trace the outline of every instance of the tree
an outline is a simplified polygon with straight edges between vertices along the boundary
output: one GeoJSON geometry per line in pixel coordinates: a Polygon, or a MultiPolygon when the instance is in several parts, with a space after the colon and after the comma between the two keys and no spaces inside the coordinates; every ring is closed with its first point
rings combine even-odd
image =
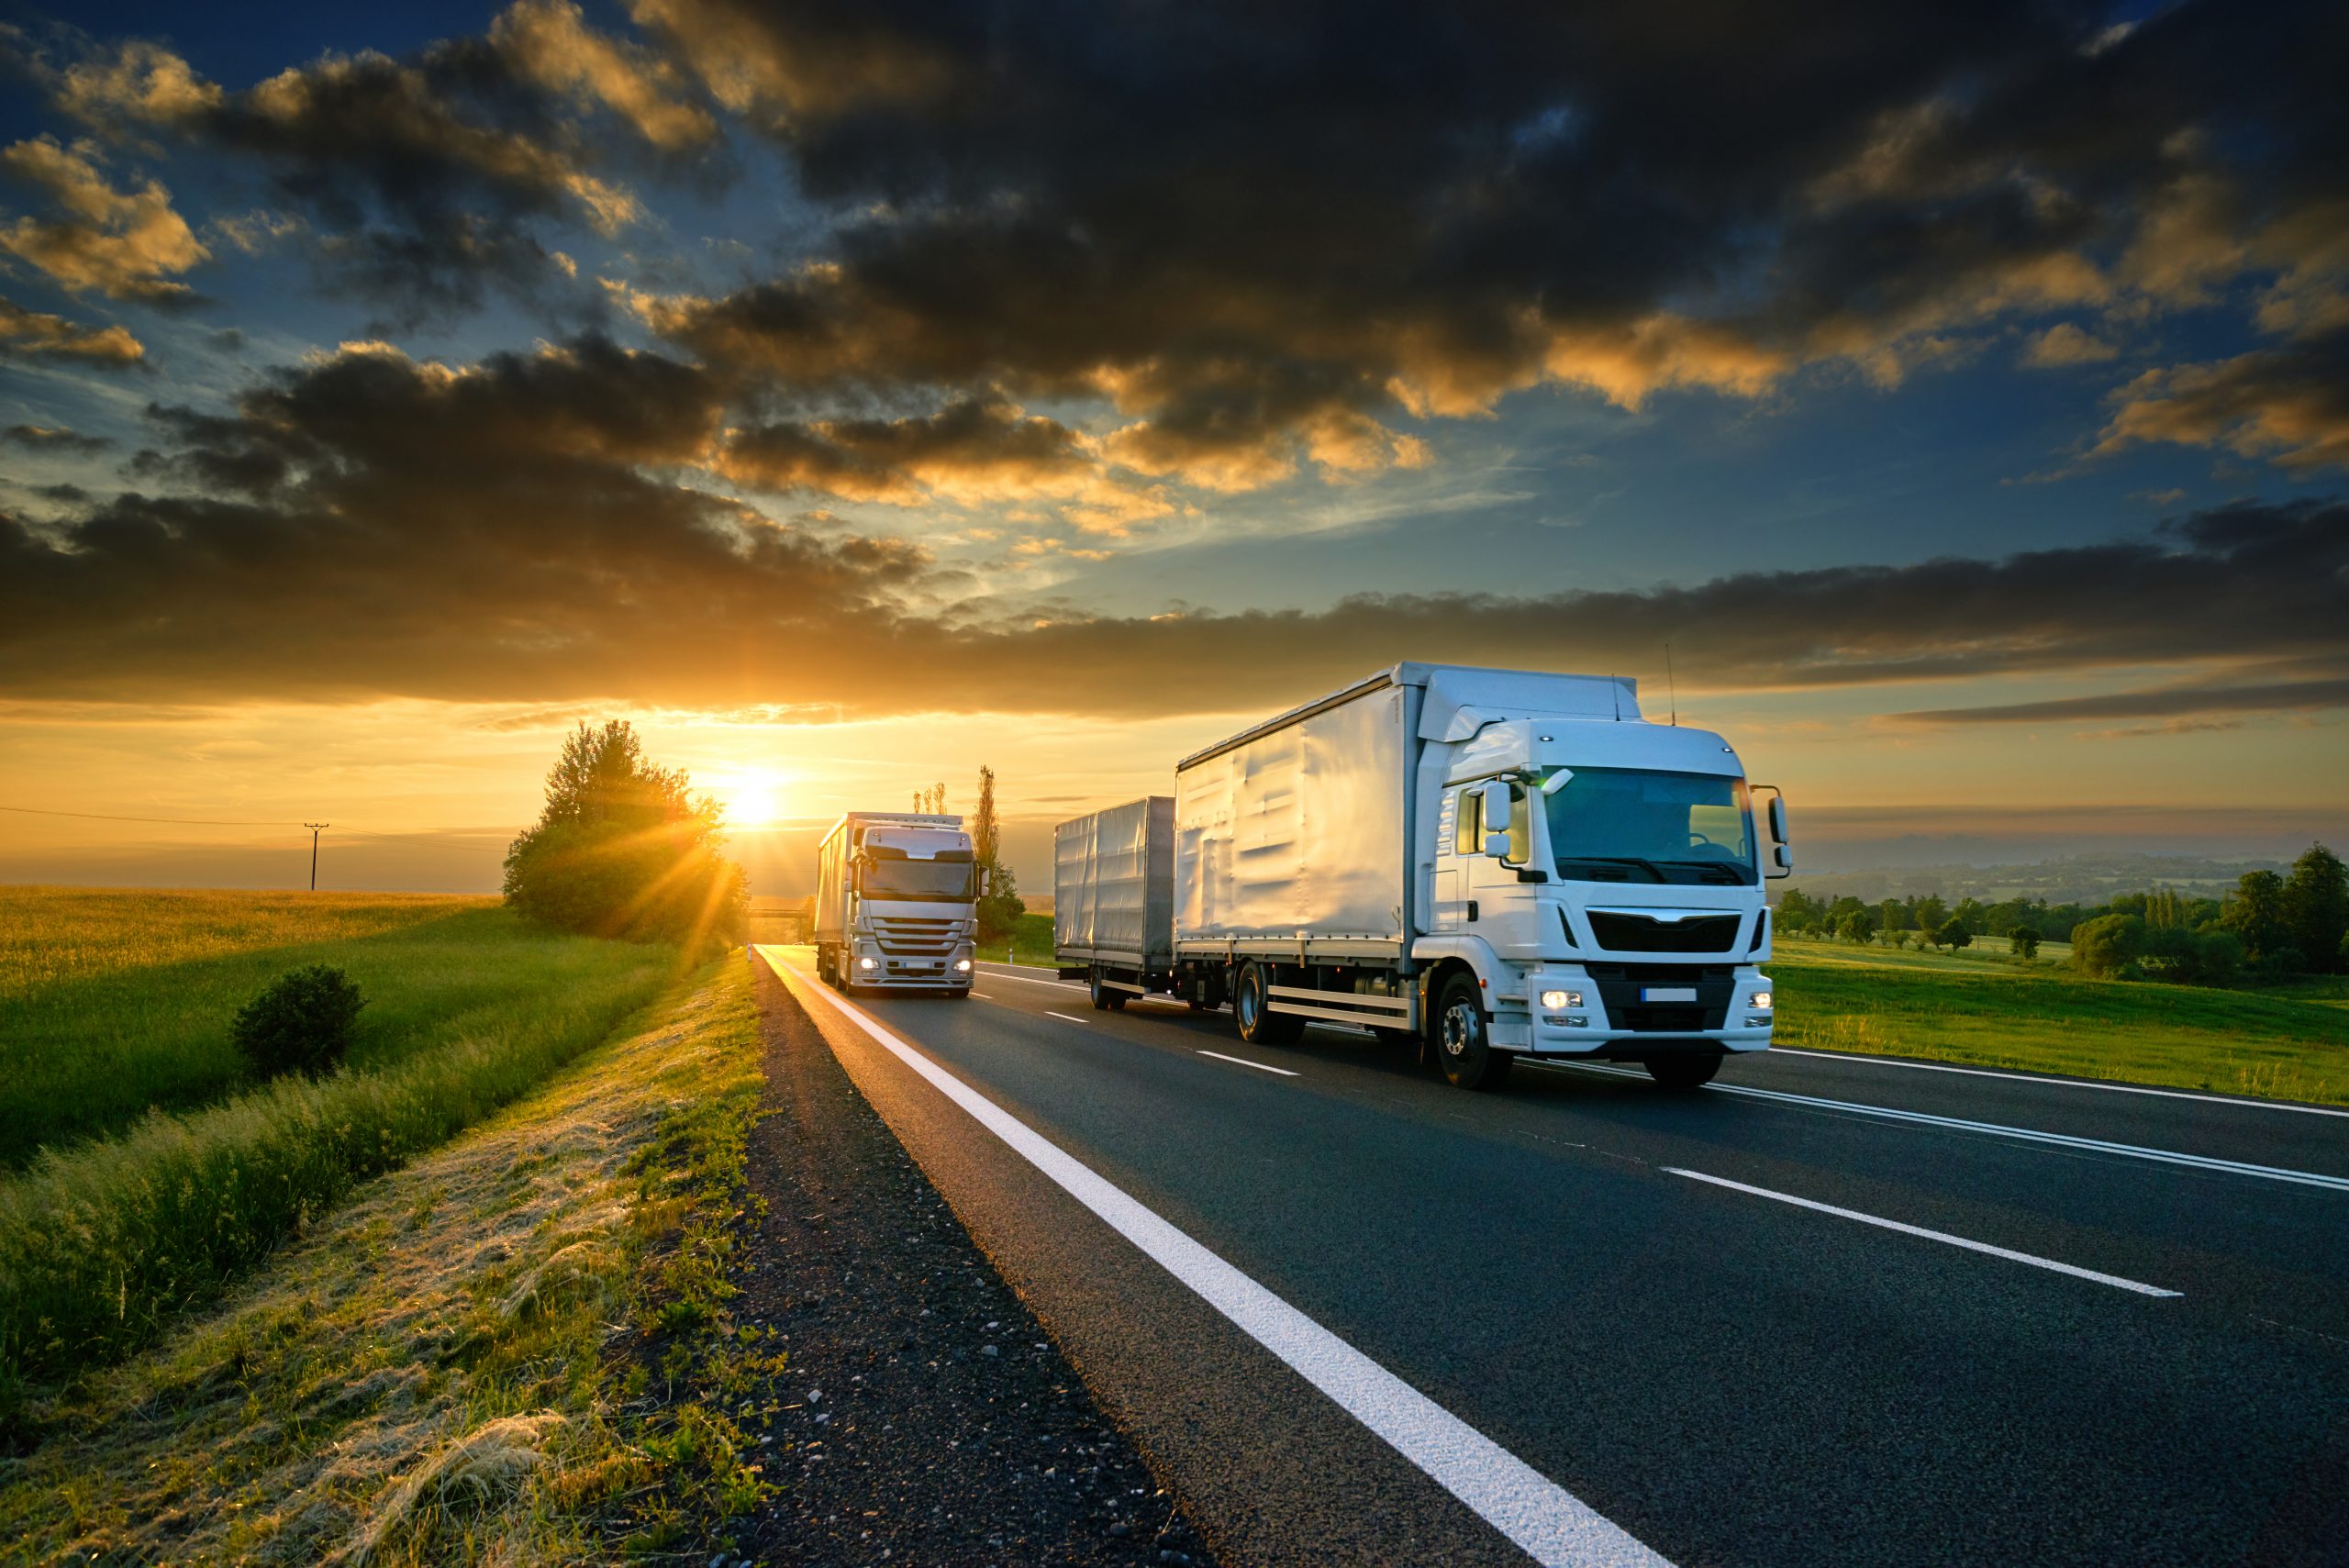
{"type": "Polygon", "coordinates": [[[1887,934],[1905,931],[1909,929],[1908,906],[1899,899],[1887,897],[1879,905],[1878,915],[1879,929],[1887,934]]]}
{"type": "Polygon", "coordinates": [[[1943,900],[1938,894],[1917,898],[1911,906],[1911,917],[1917,929],[1929,935],[1937,930],[1948,919],[1948,911],[1943,900]]]}
{"type": "Polygon", "coordinates": [[[1801,932],[1809,930],[1819,925],[1823,916],[1823,908],[1813,897],[1798,888],[1788,887],[1780,897],[1777,906],[1776,919],[1780,928],[1788,932],[1801,932]]]}
{"type": "Polygon", "coordinates": [[[1962,917],[1953,915],[1933,933],[1936,943],[1954,951],[1971,945],[1972,934],[1962,917]]]}
{"type": "Polygon", "coordinates": [[[974,858],[988,880],[988,891],[978,902],[976,915],[979,940],[989,942],[1009,936],[1025,909],[1024,901],[1018,897],[1014,875],[1000,861],[1000,828],[995,800],[995,774],[990,767],[981,766],[977,804],[971,822],[974,858]]]}
{"type": "Polygon", "coordinates": [[[946,810],[946,787],[942,781],[926,789],[918,788],[913,792],[914,812],[919,814],[942,815],[946,810]]]}
{"type": "Polygon", "coordinates": [[[2026,923],[2014,926],[2009,933],[2011,953],[2027,961],[2035,961],[2042,938],[2038,930],[2026,923]]]}
{"type": "Polygon", "coordinates": [[[298,1071],[315,1078],[331,1071],[347,1054],[357,1016],[365,1004],[361,989],[340,969],[321,964],[289,971],[246,1005],[233,1018],[233,1043],[255,1073],[265,1077],[298,1071]]]}
{"type": "Polygon", "coordinates": [[[1843,940],[1856,943],[1869,942],[1874,935],[1874,918],[1865,909],[1857,909],[1843,915],[1836,925],[1835,933],[1843,940]]]}
{"type": "Polygon", "coordinates": [[[2076,928],[2072,934],[2075,962],[2087,973],[2103,977],[2120,976],[2132,971],[2145,951],[2147,928],[2142,917],[2132,914],[2100,916],[2076,928]]]}
{"type": "Polygon", "coordinates": [[[2271,971],[2299,966],[2297,953],[2286,957],[2293,943],[2286,915],[2284,879],[2273,871],[2260,870],[2243,874],[2233,894],[2226,900],[2220,917],[2220,926],[2238,936],[2250,960],[2261,969],[2271,971]]]}
{"type": "Polygon", "coordinates": [[[547,783],[546,803],[537,824],[514,840],[504,865],[507,905],[535,922],[593,935],[677,942],[693,948],[740,943],[747,919],[747,888],[742,870],[718,851],[723,838],[723,814],[707,796],[693,795],[687,774],[651,764],[628,721],[611,721],[597,728],[582,722],[569,737],[547,783]]]}
{"type": "Polygon", "coordinates": [[[2293,946],[2298,948],[2304,964],[2311,970],[2327,970],[2336,966],[2344,934],[2349,931],[2349,867],[2322,843],[2315,843],[2297,859],[2282,891],[2282,916],[2293,946]]]}

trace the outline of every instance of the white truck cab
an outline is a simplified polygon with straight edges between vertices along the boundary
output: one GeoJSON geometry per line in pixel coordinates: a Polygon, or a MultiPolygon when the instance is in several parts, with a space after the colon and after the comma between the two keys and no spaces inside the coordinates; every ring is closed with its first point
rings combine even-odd
{"type": "Polygon", "coordinates": [[[815,941],[819,976],[841,989],[879,988],[934,991],[966,997],[973,977],[976,902],[984,891],[972,840],[957,815],[852,812],[841,818],[818,843],[815,941]]]}

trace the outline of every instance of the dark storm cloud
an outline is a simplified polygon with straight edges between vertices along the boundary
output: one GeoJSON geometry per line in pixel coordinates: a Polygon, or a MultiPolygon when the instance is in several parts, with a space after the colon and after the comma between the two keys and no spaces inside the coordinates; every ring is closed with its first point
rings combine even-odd
{"type": "MultiPolygon", "coordinates": [[[[2220,716],[2349,706],[2349,679],[2249,684],[2186,686],[2118,692],[2080,697],[2013,704],[1916,711],[1888,716],[1897,721],[1921,724],[2045,723],[2084,719],[2186,716],[2220,716]]],[[[2221,717],[2207,728],[2232,727],[2221,717]]]]}
{"type": "Polygon", "coordinates": [[[440,306],[478,305],[486,282],[522,288],[551,283],[561,264],[531,226],[577,222],[613,235],[641,217],[637,197],[607,167],[617,161],[611,138],[594,135],[588,115],[605,109],[643,143],[663,154],[688,154],[715,139],[715,121],[685,90],[678,69],[635,46],[596,31],[568,0],[521,0],[500,16],[485,37],[445,40],[404,60],[372,51],[322,57],[238,91],[205,80],[176,56],[149,41],[83,46],[64,63],[18,45],[19,61],[68,113],[106,134],[167,132],[198,147],[258,160],[272,174],[282,198],[308,215],[318,231],[313,251],[337,285],[408,304],[440,306]]]}
{"type": "MultiPolygon", "coordinates": [[[[1816,686],[2009,672],[2294,661],[2338,669],[2348,653],[2349,506],[2331,501],[2206,511],[2138,540],[1983,559],[1734,575],[1687,588],[1547,595],[1357,595],[1323,610],[1069,618],[984,598],[902,543],[774,522],[680,481],[722,435],[727,387],[706,369],[592,339],[456,370],[364,346],[279,376],[226,417],[154,410],[164,442],[143,462],[151,475],[195,484],[197,494],[124,495],[64,525],[0,524],[0,689],[19,697],[195,699],[399,695],[561,704],[597,698],[718,706],[794,701],[864,713],[1026,706],[1118,715],[1261,705],[1405,657],[1616,670],[1671,640],[1684,679],[1720,687],[1816,686]]],[[[1007,408],[985,406],[937,418],[835,425],[820,439],[887,473],[923,473],[924,461],[996,451],[1029,426],[1007,408]]],[[[1030,455],[1051,462],[1066,448],[1042,420],[1030,455]]]]}
{"type": "Polygon", "coordinates": [[[2267,458],[2290,470],[2349,466],[2349,327],[2271,350],[2260,350],[2219,362],[2184,365],[2144,373],[2114,394],[2114,413],[2093,455],[2114,453],[2134,443],[2157,441],[2205,447],[2221,446],[2246,458],[2267,458]]]}
{"type": "Polygon", "coordinates": [[[2111,30],[2104,6],[1399,7],[1362,10],[1197,6],[1146,10],[638,0],[639,23],[698,70],[713,96],[787,147],[807,186],[842,212],[829,261],[721,297],[639,300],[645,320],[700,354],[757,367],[799,386],[925,384],[1106,395],[1137,421],[1119,455],[1231,488],[1287,473],[1331,420],[1479,410],[1507,390],[1543,381],[1590,387],[1626,406],[1673,385],[1758,393],[1804,364],[1835,361],[1890,383],[2002,317],[2178,305],[2243,275],[2339,278],[2349,218],[2335,198],[2349,142],[2331,64],[2349,50],[2339,7],[2187,6],[2111,30]]]}

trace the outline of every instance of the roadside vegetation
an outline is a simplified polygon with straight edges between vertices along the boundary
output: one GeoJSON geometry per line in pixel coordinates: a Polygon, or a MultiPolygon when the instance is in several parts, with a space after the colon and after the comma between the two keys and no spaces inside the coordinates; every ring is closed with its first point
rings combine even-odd
{"type": "Polygon", "coordinates": [[[578,728],[549,778],[547,812],[509,855],[507,907],[469,900],[284,895],[78,894],[39,889],[11,896],[0,1012],[6,1071],[0,1092],[0,1436],[42,1390],[132,1351],[255,1265],[287,1237],[311,1230],[360,1185],[471,1127],[609,1036],[693,963],[740,939],[742,873],[716,854],[718,817],[683,776],[650,764],[625,724],[578,728]]]}
{"type": "Polygon", "coordinates": [[[728,1411],[779,1359],[729,1321],[723,1270],[743,1189],[744,1144],[758,1096],[757,1025],[747,961],[736,954],[667,987],[646,1026],[593,1050],[470,1131],[368,1185],[349,1206],[316,1222],[209,1311],[180,1321],[148,1352],[43,1392],[18,1413],[18,1456],[0,1470],[0,1534],[19,1562],[571,1562],[648,1555],[694,1543],[691,1521],[746,1510],[764,1490],[757,1453],[728,1411]]]}
{"type": "Polygon", "coordinates": [[[2210,1092],[2349,1105],[2349,980],[2310,980],[2244,991],[2093,977],[2066,965],[1965,951],[1952,954],[1782,937],[1769,965],[1779,1003],[1775,1041],[1782,1046],[1909,1057],[2210,1092]]]}
{"type": "Polygon", "coordinates": [[[983,935],[975,949],[978,959],[990,962],[1008,962],[1048,967],[1054,963],[1053,926],[1052,915],[1022,913],[1011,922],[1008,932],[992,936],[983,935]]]}
{"type": "Polygon", "coordinates": [[[1865,945],[1965,950],[1982,938],[2000,938],[2017,957],[2036,958],[2044,943],[2063,943],[2073,964],[2095,977],[2218,986],[2349,973],[2349,866],[2320,842],[2300,855],[2287,873],[2259,869],[2245,873],[2223,898],[2191,895],[2168,888],[2119,895],[2103,903],[2054,905],[2019,896],[1987,905],[1970,896],[1952,905],[1936,894],[1868,904],[1851,895],[1822,901],[1791,886],[1777,900],[1779,931],[1865,945]]]}

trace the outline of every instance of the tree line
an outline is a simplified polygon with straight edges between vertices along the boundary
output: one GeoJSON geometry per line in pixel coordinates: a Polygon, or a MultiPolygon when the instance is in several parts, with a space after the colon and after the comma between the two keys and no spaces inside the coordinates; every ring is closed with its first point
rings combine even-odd
{"type": "Polygon", "coordinates": [[[2092,974],[2125,978],[2154,978],[2188,984],[2228,984],[2244,978],[2349,972],[2349,867],[2325,845],[2316,842],[2286,873],[2251,871],[2222,898],[2194,896],[2169,888],[2124,894],[2097,905],[2015,898],[1987,904],[1969,896],[1953,905],[1935,895],[1869,904],[1849,895],[1828,901],[1789,887],[1776,906],[1777,929],[1786,933],[1900,947],[1915,945],[1956,951],[1982,937],[2005,938],[2017,956],[2032,960],[2043,940],[2069,941],[2075,965],[2092,974]]]}

